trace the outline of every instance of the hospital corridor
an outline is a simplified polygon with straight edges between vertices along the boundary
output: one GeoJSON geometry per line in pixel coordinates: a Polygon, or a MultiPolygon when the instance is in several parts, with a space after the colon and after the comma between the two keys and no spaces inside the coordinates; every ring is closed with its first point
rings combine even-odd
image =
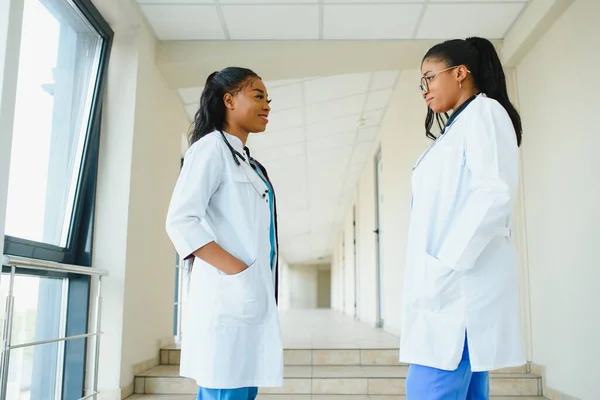
{"type": "MultiPolygon", "coordinates": [[[[600,129],[594,118],[600,106],[600,0],[0,0],[0,335],[0,400],[205,400],[201,390],[231,390],[234,375],[258,390],[257,400],[423,400],[407,381],[417,358],[462,365],[465,353],[473,371],[488,375],[490,400],[600,400],[600,298],[597,248],[600,241],[600,129]],[[475,164],[488,165],[487,173],[515,183],[509,218],[491,216],[504,225],[477,236],[456,240],[458,229],[441,228],[437,220],[462,202],[446,194],[456,182],[465,182],[475,164]],[[464,96],[482,77],[505,87],[522,123],[522,142],[517,129],[512,168],[478,135],[478,121],[466,123],[476,107],[487,121],[496,121],[493,89],[464,96]],[[502,80],[439,55],[469,53],[470,61],[493,71],[493,62],[482,61],[481,38],[489,39],[505,75],[502,80]],[[479,264],[502,253],[507,246],[515,249],[514,258],[503,258],[497,275],[485,282],[479,264]],[[428,229],[450,239],[434,258],[419,237],[428,229]],[[442,89],[469,99],[446,114],[442,89]],[[471,132],[480,142],[453,141],[451,127],[471,132]],[[452,162],[433,164],[434,157],[448,157],[449,142],[463,150],[452,162]],[[495,344],[513,340],[523,344],[516,356],[495,344]],[[457,259],[451,268],[442,265],[444,257],[457,259]],[[232,131],[246,129],[247,142],[232,131]],[[463,356],[449,348],[465,344],[463,356]],[[425,69],[446,61],[446,69],[425,69]],[[488,310],[489,301],[506,308],[488,310]],[[425,268],[410,268],[420,259],[425,268]]],[[[482,207],[490,194],[513,188],[473,173],[475,195],[463,202],[482,207]]],[[[491,214],[458,214],[456,225],[467,231],[491,214]]],[[[520,127],[507,109],[508,128],[520,127]]]]}

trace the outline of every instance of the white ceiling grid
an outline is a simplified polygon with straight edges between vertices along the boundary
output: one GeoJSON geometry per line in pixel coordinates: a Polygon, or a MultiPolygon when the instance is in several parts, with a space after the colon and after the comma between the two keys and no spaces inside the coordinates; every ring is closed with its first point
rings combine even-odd
{"type": "MultiPolygon", "coordinates": [[[[399,71],[383,71],[375,73],[360,73],[296,80],[266,82],[272,107],[269,125],[266,132],[250,136],[248,143],[254,157],[265,165],[274,183],[278,199],[281,252],[289,263],[297,263],[315,260],[330,254],[335,233],[342,224],[360,173],[370,155],[380,124],[399,75],[399,71]]],[[[191,120],[196,110],[202,87],[182,89],[178,91],[191,120]]]]}
{"type": "Polygon", "coordinates": [[[474,0],[470,1],[452,0],[138,0],[140,7],[160,40],[353,40],[440,39],[478,35],[493,39],[501,39],[524,8],[529,0],[474,0]]]}

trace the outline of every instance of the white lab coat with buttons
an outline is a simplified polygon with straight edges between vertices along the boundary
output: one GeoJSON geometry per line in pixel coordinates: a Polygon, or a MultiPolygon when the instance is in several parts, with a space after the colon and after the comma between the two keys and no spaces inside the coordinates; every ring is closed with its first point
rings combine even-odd
{"type": "MultiPolygon", "coordinates": [[[[270,265],[270,209],[264,194],[268,187],[247,162],[240,160],[241,166],[236,164],[220,132],[213,132],[193,144],[186,153],[183,166],[173,194],[166,222],[167,232],[181,258],[185,258],[212,240],[250,267],[238,274],[228,276],[196,257],[189,280],[183,314],[180,375],[194,379],[200,387],[224,389],[244,387],[283,386],[283,347],[275,298],[274,275],[270,265]]],[[[240,153],[245,155],[242,143],[237,137],[224,133],[230,144],[240,153]]]]}
{"type": "Polygon", "coordinates": [[[461,359],[466,331],[468,336],[471,369],[475,372],[522,365],[525,361],[520,323],[517,255],[511,239],[510,229],[518,184],[518,148],[512,122],[506,111],[498,102],[480,94],[462,111],[445,131],[419,159],[414,167],[412,181],[413,196],[404,284],[400,350],[400,361],[450,371],[456,369],[461,359]]]}

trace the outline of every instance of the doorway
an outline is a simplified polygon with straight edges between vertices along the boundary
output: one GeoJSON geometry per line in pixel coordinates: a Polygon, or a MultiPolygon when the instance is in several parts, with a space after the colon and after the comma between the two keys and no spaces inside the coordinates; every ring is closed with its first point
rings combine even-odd
{"type": "Polygon", "coordinates": [[[382,248],[381,214],[383,201],[383,194],[381,178],[382,178],[382,161],[381,150],[379,150],[375,159],[375,194],[376,198],[375,217],[375,224],[376,226],[374,231],[376,238],[376,271],[377,301],[376,326],[380,328],[384,326],[384,283],[382,248]]]}
{"type": "Polygon", "coordinates": [[[358,299],[357,300],[358,292],[358,281],[357,258],[357,252],[356,229],[356,204],[353,207],[352,233],[353,269],[354,275],[353,273],[354,279],[354,297],[353,295],[354,303],[354,311],[353,315],[356,320],[358,317],[357,307],[358,299]]]}

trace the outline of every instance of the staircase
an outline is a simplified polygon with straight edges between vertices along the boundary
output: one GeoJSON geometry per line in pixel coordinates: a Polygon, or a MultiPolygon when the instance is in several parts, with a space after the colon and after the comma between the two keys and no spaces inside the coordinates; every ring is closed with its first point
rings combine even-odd
{"type": "MultiPolygon", "coordinates": [[[[261,388],[258,400],[405,400],[404,386],[408,366],[397,363],[398,349],[365,348],[361,349],[335,349],[285,349],[285,385],[280,388],[261,388]]],[[[128,400],[193,400],[198,389],[194,381],[179,376],[180,350],[174,346],[161,351],[161,365],[139,374],[135,379],[135,394],[128,400]]],[[[491,376],[491,394],[495,400],[541,400],[541,378],[530,373],[528,365],[494,372],[491,376]]]]}

